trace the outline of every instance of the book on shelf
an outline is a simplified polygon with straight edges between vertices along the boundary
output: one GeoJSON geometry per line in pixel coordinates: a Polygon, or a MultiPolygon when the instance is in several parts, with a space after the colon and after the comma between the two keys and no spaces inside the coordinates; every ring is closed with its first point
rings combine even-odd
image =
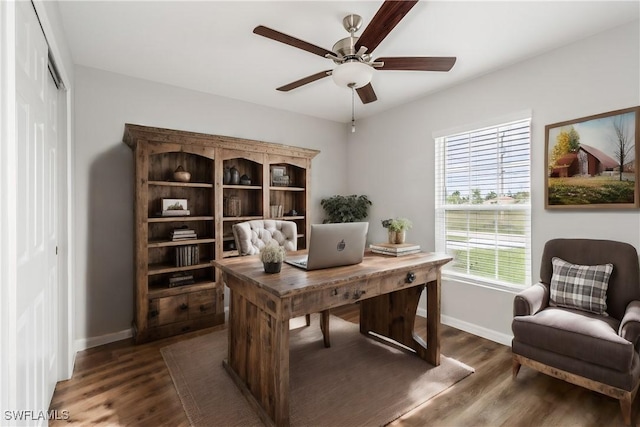
{"type": "Polygon", "coordinates": [[[197,239],[197,235],[194,230],[190,229],[176,229],[172,230],[169,237],[173,241],[186,240],[190,240],[197,239]]]}
{"type": "Polygon", "coordinates": [[[420,246],[416,244],[407,243],[401,244],[378,243],[374,244],[370,244],[369,247],[372,252],[375,253],[387,255],[398,256],[408,255],[417,253],[421,251],[420,246]]]}
{"type": "Polygon", "coordinates": [[[175,256],[175,261],[176,267],[181,267],[195,265],[199,263],[199,249],[198,245],[187,245],[183,246],[176,247],[175,256]]]}
{"type": "Polygon", "coordinates": [[[169,277],[168,282],[169,280],[169,287],[174,287],[193,284],[195,283],[195,280],[193,274],[187,273],[175,273],[169,277]]]}

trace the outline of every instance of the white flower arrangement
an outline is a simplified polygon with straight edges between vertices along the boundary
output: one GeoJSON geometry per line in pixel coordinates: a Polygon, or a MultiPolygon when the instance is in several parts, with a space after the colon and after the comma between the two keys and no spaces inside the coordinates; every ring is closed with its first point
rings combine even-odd
{"type": "Polygon", "coordinates": [[[260,250],[260,258],[263,263],[279,263],[283,262],[286,257],[286,252],[284,248],[280,246],[276,243],[269,243],[260,250]]]}

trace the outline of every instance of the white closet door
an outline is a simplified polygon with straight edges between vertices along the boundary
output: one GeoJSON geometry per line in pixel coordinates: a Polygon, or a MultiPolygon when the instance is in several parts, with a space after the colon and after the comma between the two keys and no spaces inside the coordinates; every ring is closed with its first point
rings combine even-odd
{"type": "MultiPolygon", "coordinates": [[[[50,117],[56,107],[50,100],[56,98],[55,89],[48,71],[48,47],[31,2],[21,1],[16,3],[16,101],[17,177],[16,230],[17,262],[16,313],[16,409],[36,412],[47,411],[56,381],[57,302],[56,217],[56,121],[50,117]]],[[[39,419],[34,424],[45,425],[47,420],[39,419]]]]}

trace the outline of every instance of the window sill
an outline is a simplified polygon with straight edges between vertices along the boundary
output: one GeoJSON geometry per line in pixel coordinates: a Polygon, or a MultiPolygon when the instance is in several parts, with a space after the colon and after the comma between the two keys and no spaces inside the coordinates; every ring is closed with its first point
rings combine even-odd
{"type": "Polygon", "coordinates": [[[500,291],[504,291],[516,294],[529,287],[531,284],[519,285],[511,284],[481,279],[476,277],[472,277],[443,271],[441,277],[442,281],[451,281],[467,285],[480,287],[500,291]]]}

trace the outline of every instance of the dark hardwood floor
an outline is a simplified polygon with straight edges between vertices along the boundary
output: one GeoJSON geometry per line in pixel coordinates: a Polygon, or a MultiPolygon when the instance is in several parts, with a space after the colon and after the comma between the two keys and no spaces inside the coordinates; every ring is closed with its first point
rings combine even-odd
{"type": "MultiPolygon", "coordinates": [[[[442,354],[456,359],[474,368],[476,372],[391,424],[395,426],[623,426],[618,401],[538,373],[524,366],[514,382],[511,377],[511,355],[510,348],[443,325],[441,345],[442,354]]],[[[72,379],[57,384],[50,410],[69,410],[70,420],[50,422],[53,427],[61,424],[125,426],[189,426],[188,421],[160,352],[161,347],[225,327],[221,326],[141,345],[135,345],[129,339],[80,352],[77,356],[75,369],[72,379]]],[[[352,322],[358,322],[358,306],[348,306],[333,310],[332,313],[352,322]]],[[[426,319],[420,318],[415,331],[424,337],[426,333],[426,319]]],[[[633,406],[633,421],[637,416],[637,401],[633,406]]],[[[219,426],[229,425],[232,420],[220,420],[219,426]]]]}

